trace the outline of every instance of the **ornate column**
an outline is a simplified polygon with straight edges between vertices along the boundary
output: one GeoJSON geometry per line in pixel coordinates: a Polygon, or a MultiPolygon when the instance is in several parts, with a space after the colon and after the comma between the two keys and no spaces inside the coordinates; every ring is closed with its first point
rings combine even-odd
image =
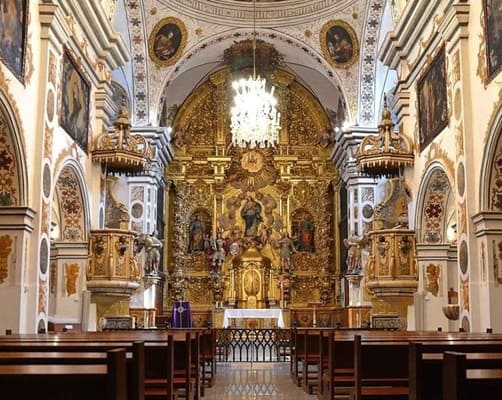
{"type": "Polygon", "coordinates": [[[36,320],[30,313],[37,311],[31,307],[26,289],[26,283],[34,280],[33,275],[39,269],[35,269],[21,268],[28,264],[26,248],[30,235],[33,230],[33,220],[35,216],[35,211],[27,207],[1,207],[0,212],[0,225],[10,229],[0,231],[0,283],[4,284],[0,293],[0,300],[4,306],[2,308],[2,316],[0,320],[0,331],[3,332],[7,329],[11,329],[13,333],[22,333],[26,332],[25,322],[29,314],[30,319],[36,320]]]}
{"type": "MultiPolygon", "coordinates": [[[[340,172],[340,179],[345,183],[347,204],[346,213],[347,218],[346,223],[346,237],[341,237],[340,242],[351,237],[362,237],[372,229],[372,225],[375,203],[377,181],[372,177],[362,175],[357,167],[356,160],[352,155],[356,152],[363,137],[376,133],[375,129],[356,127],[352,127],[348,129],[337,129],[335,133],[335,143],[337,144],[332,155],[332,159],[335,163],[340,172]]],[[[343,282],[344,270],[334,271],[338,278],[335,282],[335,292],[339,307],[345,305],[338,303],[342,297],[351,298],[350,285],[349,286],[349,293],[344,293],[344,287],[343,282]]],[[[368,254],[364,250],[361,254],[361,265],[363,269],[367,262],[368,254]]],[[[367,306],[371,304],[369,299],[363,295],[361,304],[352,307],[367,306]]],[[[363,277],[360,283],[363,288],[365,284],[364,271],[361,271],[363,277]]],[[[337,207],[333,212],[339,212],[337,207]]],[[[345,259],[340,261],[345,265],[345,259]]],[[[347,252],[342,251],[342,256],[347,252]]]]}
{"type": "MultiPolygon", "coordinates": [[[[440,327],[445,331],[458,331],[459,326],[458,317],[454,318],[450,313],[448,318],[441,310],[453,300],[449,298],[448,293],[452,288],[456,289],[456,285],[458,280],[457,265],[456,246],[447,244],[431,244],[419,243],[417,246],[417,257],[419,276],[419,287],[415,302],[415,330],[435,330],[440,327]]],[[[451,306],[457,305],[458,308],[458,303],[451,306]]]]}
{"type": "Polygon", "coordinates": [[[143,245],[141,251],[136,255],[138,263],[143,270],[143,276],[140,287],[136,293],[132,296],[130,304],[130,314],[136,317],[137,326],[148,328],[155,327],[155,315],[163,311],[162,302],[162,274],[167,272],[166,243],[167,232],[165,228],[170,229],[167,219],[169,214],[165,212],[170,200],[169,195],[169,190],[164,188],[166,186],[163,174],[164,168],[172,158],[172,149],[168,143],[167,130],[160,128],[142,128],[131,130],[139,133],[148,140],[150,145],[155,151],[156,157],[153,161],[152,168],[148,171],[127,178],[128,192],[128,206],[131,216],[130,229],[139,234],[139,240],[143,245]],[[163,247],[159,251],[160,262],[156,269],[152,272],[149,257],[156,251],[147,245],[153,242],[163,247]]]}
{"type": "Polygon", "coordinates": [[[58,317],[49,317],[49,322],[55,325],[80,325],[81,319],[82,306],[80,300],[80,295],[85,289],[85,277],[86,263],[88,255],[88,243],[60,242],[51,242],[49,284],[50,289],[49,298],[49,315],[58,317]]]}
{"type": "MultiPolygon", "coordinates": [[[[484,211],[473,215],[472,220],[475,226],[475,233],[479,243],[480,249],[480,261],[481,279],[479,285],[482,292],[483,300],[483,314],[480,318],[481,325],[484,329],[488,328],[492,328],[494,332],[502,332],[502,322],[498,315],[498,310],[493,309],[502,303],[502,295],[501,291],[502,279],[502,214],[498,211],[484,211]]],[[[458,294],[462,297],[462,291],[458,294]]]]}

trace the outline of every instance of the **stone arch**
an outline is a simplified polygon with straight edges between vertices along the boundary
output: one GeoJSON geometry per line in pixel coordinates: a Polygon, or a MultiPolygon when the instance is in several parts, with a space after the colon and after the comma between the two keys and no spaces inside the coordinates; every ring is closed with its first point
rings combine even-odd
{"type": "Polygon", "coordinates": [[[452,232],[448,232],[448,228],[452,229],[452,226],[456,224],[455,204],[453,204],[452,187],[451,183],[444,168],[438,163],[434,163],[426,172],[420,186],[416,218],[417,236],[418,243],[435,244],[446,243],[453,240],[451,236],[452,232]]]}
{"type": "Polygon", "coordinates": [[[74,160],[71,160],[65,163],[57,175],[53,197],[53,221],[59,221],[57,240],[68,242],[86,242],[89,230],[89,215],[88,200],[84,193],[87,193],[86,187],[82,172],[74,160]]]}
{"type": "Polygon", "coordinates": [[[495,122],[489,126],[488,136],[488,140],[482,163],[480,182],[480,210],[502,211],[502,122],[502,108],[499,108],[493,119],[495,122]]]}
{"type": "Polygon", "coordinates": [[[26,205],[28,197],[28,185],[26,163],[25,148],[22,137],[22,128],[16,106],[12,104],[4,92],[0,88],[0,206],[19,206],[26,205]]]}
{"type": "MultiPolygon", "coordinates": [[[[275,31],[272,39],[269,30],[257,28],[256,33],[256,38],[271,46],[279,44],[288,46],[291,52],[299,54],[308,61],[308,65],[319,67],[317,72],[335,87],[339,94],[344,110],[346,120],[351,121],[357,119],[357,107],[349,105],[351,97],[347,90],[340,72],[333,68],[318,50],[308,47],[294,36],[281,32],[275,31]]],[[[214,45],[230,47],[236,41],[236,30],[230,30],[215,34],[199,42],[187,50],[173,68],[164,75],[159,85],[161,89],[151,95],[151,101],[148,107],[151,121],[158,121],[163,108],[165,92],[181,74],[193,68],[184,64],[194,63],[195,57],[206,53],[214,45]]],[[[253,31],[239,29],[238,34],[239,41],[253,38],[253,31]]],[[[216,66],[204,76],[201,76],[201,81],[218,70],[222,66],[216,66]]],[[[134,108],[134,114],[138,121],[138,99],[135,97],[134,108]]],[[[189,97],[191,93],[187,91],[185,98],[189,97]]],[[[374,94],[370,97],[374,100],[374,94]]],[[[144,98],[141,102],[145,102],[144,98]]]]}

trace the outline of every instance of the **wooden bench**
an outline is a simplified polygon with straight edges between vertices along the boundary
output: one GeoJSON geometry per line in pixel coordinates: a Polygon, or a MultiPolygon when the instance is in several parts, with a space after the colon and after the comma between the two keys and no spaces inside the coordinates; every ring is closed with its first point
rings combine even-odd
{"type": "MultiPolygon", "coordinates": [[[[325,346],[320,347],[322,358],[320,364],[321,368],[318,397],[324,399],[339,398],[341,394],[350,398],[351,386],[355,385],[355,373],[350,370],[354,368],[354,354],[353,339],[354,332],[360,335],[362,347],[380,342],[378,345],[383,349],[388,344],[390,353],[383,359],[388,360],[398,357],[391,355],[396,342],[401,342],[401,347],[405,347],[407,343],[419,340],[425,343],[452,344],[466,342],[472,345],[482,345],[488,343],[499,343],[502,339],[502,335],[497,335],[482,333],[453,333],[431,331],[423,332],[381,331],[369,330],[351,331],[334,329],[330,340],[331,348],[328,347],[328,358],[322,353],[325,346]],[[326,371],[326,360],[328,366],[326,371]]],[[[388,387],[399,386],[399,389],[392,389],[390,396],[399,397],[406,392],[405,386],[411,385],[411,381],[407,383],[409,365],[406,364],[408,357],[402,349],[402,357],[397,361],[402,367],[396,376],[397,382],[389,381],[387,386],[384,382],[378,384],[383,388],[374,388],[375,396],[385,398],[385,394],[378,394],[389,390],[388,387]]],[[[370,382],[368,381],[361,395],[364,396],[364,392],[370,392],[370,382]]],[[[364,365],[372,365],[373,362],[366,360],[369,356],[365,356],[362,361],[364,365]]],[[[377,367],[383,363],[379,359],[376,363],[377,367]]],[[[436,378],[441,376],[440,372],[436,374],[436,378]]],[[[408,390],[412,396],[411,388],[408,390]]],[[[429,399],[432,397],[424,397],[429,399]]]]}
{"type": "MultiPolygon", "coordinates": [[[[138,331],[134,330],[126,331],[91,332],[83,333],[59,333],[0,336],[0,351],[10,346],[23,346],[25,350],[31,349],[35,351],[40,348],[46,348],[54,350],[63,348],[70,351],[79,351],[81,345],[85,341],[87,350],[93,347],[98,351],[109,346],[126,346],[134,340],[143,340],[145,344],[145,376],[159,377],[156,371],[162,371],[162,376],[166,377],[167,343],[169,334],[173,336],[176,349],[184,346],[178,346],[177,342],[185,343],[185,333],[190,333],[194,350],[190,353],[202,363],[198,354],[199,348],[197,337],[197,332],[202,333],[202,329],[173,329],[168,331],[160,330],[138,331]]],[[[193,363],[189,381],[193,388],[193,395],[196,399],[203,394],[203,388],[200,381],[201,374],[196,373],[197,369],[193,363]]],[[[184,350],[179,351],[174,349],[173,360],[184,359],[184,350]]],[[[175,379],[178,384],[183,381],[183,377],[179,376],[175,379]]]]}
{"type": "Polygon", "coordinates": [[[454,351],[468,353],[468,358],[470,353],[489,353],[502,354],[502,341],[498,339],[492,340],[465,340],[418,342],[411,342],[409,345],[409,374],[410,400],[427,400],[433,398],[440,398],[442,393],[442,378],[441,380],[443,357],[443,352],[448,351],[454,351]]]}
{"type": "Polygon", "coordinates": [[[386,399],[394,398],[399,399],[408,399],[408,341],[373,341],[362,344],[361,335],[355,335],[354,340],[354,358],[355,380],[355,399],[360,400],[368,396],[386,399]]]}
{"type": "Polygon", "coordinates": [[[502,358],[500,353],[472,353],[468,356],[466,353],[450,352],[444,352],[442,380],[443,380],[443,400],[497,399],[501,398],[502,382],[502,358]]]}
{"type": "Polygon", "coordinates": [[[355,377],[354,368],[354,342],[353,338],[344,337],[335,340],[335,336],[339,332],[334,330],[322,331],[320,339],[321,341],[320,347],[321,357],[319,380],[318,398],[325,400],[337,398],[352,398],[354,395],[355,377]]]}
{"type": "Polygon", "coordinates": [[[20,400],[61,400],[70,398],[74,400],[86,400],[90,398],[94,400],[127,400],[126,371],[126,351],[122,349],[114,349],[107,352],[106,363],[90,364],[66,364],[52,363],[49,358],[45,364],[32,364],[27,358],[25,363],[0,365],[0,386],[3,396],[20,400]]]}
{"type": "Polygon", "coordinates": [[[200,339],[200,359],[202,371],[202,386],[212,387],[214,383],[214,380],[216,372],[216,337],[214,329],[207,329],[202,332],[200,339]]]}
{"type": "Polygon", "coordinates": [[[147,356],[150,360],[151,364],[149,369],[147,369],[145,379],[145,398],[164,398],[173,399],[182,398],[198,400],[201,396],[200,389],[200,358],[199,354],[200,344],[200,336],[198,332],[180,331],[169,335],[167,346],[162,350],[157,348],[155,352],[147,356]]]}
{"type": "Polygon", "coordinates": [[[127,398],[130,400],[142,400],[144,397],[144,386],[143,386],[145,366],[144,343],[142,342],[106,344],[90,342],[84,342],[80,343],[74,342],[69,345],[65,345],[57,346],[51,343],[23,342],[18,344],[14,343],[4,344],[0,345],[0,365],[21,365],[25,364],[34,365],[42,365],[46,364],[55,365],[96,365],[101,364],[105,365],[107,361],[106,352],[119,347],[123,348],[126,352],[127,398]]]}

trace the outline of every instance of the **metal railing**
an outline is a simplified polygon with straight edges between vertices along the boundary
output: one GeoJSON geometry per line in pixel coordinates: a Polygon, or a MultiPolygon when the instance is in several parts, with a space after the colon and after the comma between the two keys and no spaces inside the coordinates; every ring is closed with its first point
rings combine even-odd
{"type": "Polygon", "coordinates": [[[216,329],[216,352],[217,362],[282,362],[289,361],[290,353],[290,330],[282,329],[241,329],[228,328],[224,329],[216,329]]]}

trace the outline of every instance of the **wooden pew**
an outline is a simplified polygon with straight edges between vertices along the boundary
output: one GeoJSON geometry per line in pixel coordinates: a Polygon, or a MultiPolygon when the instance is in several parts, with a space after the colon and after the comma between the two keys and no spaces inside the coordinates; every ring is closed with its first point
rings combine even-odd
{"type": "MultiPolygon", "coordinates": [[[[108,346],[126,345],[133,340],[145,340],[145,372],[147,376],[157,378],[166,377],[167,341],[169,335],[173,335],[176,346],[184,354],[183,345],[178,346],[178,342],[185,343],[186,339],[185,335],[188,331],[195,340],[197,332],[201,332],[201,329],[175,329],[167,331],[163,330],[141,331],[121,331],[74,333],[26,335],[13,335],[8,337],[0,337],[0,351],[7,346],[23,346],[25,350],[35,350],[39,348],[60,349],[79,351],[82,342],[85,342],[88,349],[93,347],[99,350],[108,346]],[[160,375],[155,372],[160,370],[160,375]]],[[[201,390],[200,375],[193,372],[189,380],[179,376],[175,379],[178,387],[185,381],[191,382],[193,395],[198,398],[201,390]]],[[[175,350],[174,359],[183,358],[183,355],[175,356],[179,352],[175,350]]]]}
{"type": "Polygon", "coordinates": [[[409,345],[409,374],[410,400],[426,400],[434,398],[440,398],[442,393],[442,381],[441,377],[443,358],[443,352],[448,351],[453,351],[467,353],[469,358],[471,353],[487,353],[502,354],[502,340],[494,339],[496,340],[465,340],[443,341],[417,342],[411,342],[409,345]]]}
{"type": "Polygon", "coordinates": [[[202,372],[202,386],[212,387],[214,383],[214,379],[216,372],[216,338],[214,329],[207,329],[202,332],[200,340],[200,353],[202,372]]]}
{"type": "Polygon", "coordinates": [[[86,400],[90,398],[94,400],[127,400],[126,371],[126,353],[124,349],[114,349],[107,352],[107,362],[98,364],[53,364],[48,359],[46,364],[30,364],[28,359],[25,363],[20,364],[0,365],[0,386],[3,396],[20,400],[61,400],[65,399],[80,400],[86,400]]]}
{"type": "Polygon", "coordinates": [[[443,400],[497,399],[501,397],[502,381],[502,358],[500,354],[488,353],[472,353],[469,359],[465,353],[451,352],[445,352],[443,363],[443,400]]]}
{"type": "Polygon", "coordinates": [[[354,340],[355,390],[355,400],[361,400],[367,396],[378,397],[385,399],[395,398],[404,399],[408,398],[408,341],[373,341],[362,344],[361,335],[355,335],[354,340]]]}
{"type": "Polygon", "coordinates": [[[314,328],[310,329],[306,329],[301,336],[303,340],[302,352],[300,356],[302,361],[302,366],[301,383],[305,393],[312,394],[317,391],[319,379],[320,365],[320,334],[321,330],[314,328]]]}
{"type": "MultiPolygon", "coordinates": [[[[42,343],[35,344],[31,343],[21,343],[18,347],[14,342],[8,346],[0,346],[0,365],[42,365],[46,364],[55,365],[96,365],[101,364],[105,365],[107,361],[107,352],[119,346],[114,346],[83,342],[79,343],[73,342],[70,347],[61,346],[55,350],[55,346],[47,346],[42,343]]],[[[128,400],[144,400],[144,373],[145,369],[144,358],[144,342],[134,342],[124,346],[124,342],[119,345],[126,350],[127,396],[128,400]]]]}
{"type": "Polygon", "coordinates": [[[173,399],[181,397],[196,400],[200,398],[200,369],[199,346],[200,336],[198,332],[192,331],[181,330],[169,335],[167,346],[162,350],[156,347],[155,352],[147,355],[153,365],[146,371],[145,384],[145,398],[164,398],[173,399]]]}
{"type": "Polygon", "coordinates": [[[349,338],[345,337],[335,340],[338,331],[334,330],[321,331],[321,361],[320,366],[318,398],[325,400],[336,398],[351,398],[354,394],[355,379],[354,368],[354,344],[353,337],[349,338]]]}

